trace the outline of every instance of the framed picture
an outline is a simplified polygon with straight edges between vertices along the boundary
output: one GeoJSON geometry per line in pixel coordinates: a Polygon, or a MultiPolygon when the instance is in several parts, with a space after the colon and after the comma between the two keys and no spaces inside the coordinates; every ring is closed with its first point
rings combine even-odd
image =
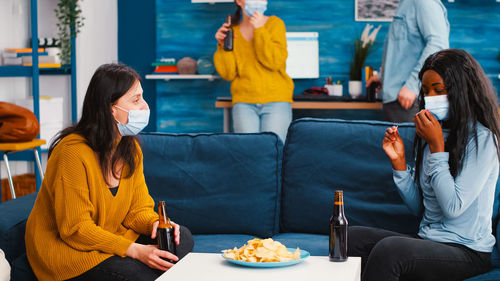
{"type": "Polygon", "coordinates": [[[392,20],[399,2],[399,0],[355,0],[355,21],[386,21],[391,22],[392,20]]]}

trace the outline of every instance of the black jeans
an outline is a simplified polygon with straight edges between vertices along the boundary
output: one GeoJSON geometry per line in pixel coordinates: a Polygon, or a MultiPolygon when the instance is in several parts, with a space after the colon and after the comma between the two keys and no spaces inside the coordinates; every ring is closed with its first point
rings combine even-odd
{"type": "Polygon", "coordinates": [[[362,260],[362,281],[378,280],[382,281],[413,280],[423,281],[432,280],[463,280],[476,275],[487,272],[491,269],[491,254],[475,251],[462,245],[451,243],[440,243],[381,229],[367,227],[353,226],[348,229],[348,256],[360,256],[362,260]]]}
{"type": "MultiPolygon", "coordinates": [[[[140,261],[129,257],[112,256],[86,272],[74,278],[67,280],[76,281],[148,281],[157,279],[164,271],[153,269],[140,261]]],[[[193,250],[194,242],[191,232],[186,227],[182,226],[180,228],[180,244],[176,246],[177,255],[180,259],[193,250]]],[[[156,244],[156,241],[150,238],[149,236],[141,235],[136,242],[142,244],[156,244]]]]}

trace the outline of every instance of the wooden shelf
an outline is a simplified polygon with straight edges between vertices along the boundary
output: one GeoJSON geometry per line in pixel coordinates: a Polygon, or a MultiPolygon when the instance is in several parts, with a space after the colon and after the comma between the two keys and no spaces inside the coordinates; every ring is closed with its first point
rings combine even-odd
{"type": "Polygon", "coordinates": [[[146,79],[157,80],[163,80],[168,81],[172,79],[184,80],[191,79],[206,79],[210,82],[221,77],[217,75],[202,75],[196,74],[190,75],[170,74],[148,74],[150,75],[146,75],[146,79]]]}

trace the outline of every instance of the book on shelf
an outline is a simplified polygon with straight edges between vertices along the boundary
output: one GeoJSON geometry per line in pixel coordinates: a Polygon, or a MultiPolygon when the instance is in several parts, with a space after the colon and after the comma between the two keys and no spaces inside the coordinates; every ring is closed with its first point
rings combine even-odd
{"type": "Polygon", "coordinates": [[[157,61],[152,63],[152,66],[175,66],[176,64],[176,59],[174,58],[161,58],[161,59],[157,61]]]}
{"type": "MultiPolygon", "coordinates": [[[[2,53],[2,56],[5,58],[13,58],[29,56],[31,57],[34,54],[31,52],[22,53],[10,52],[6,52],[6,51],[2,53]]],[[[47,56],[48,54],[48,52],[39,52],[38,55],[41,56],[47,56]]]]}
{"type": "Polygon", "coordinates": [[[22,65],[22,57],[17,57],[13,58],[7,57],[3,57],[3,65],[22,65]]]}
{"type": "MultiPolygon", "coordinates": [[[[45,56],[41,56],[37,59],[39,59],[39,64],[46,64],[48,63],[53,64],[60,63],[60,61],[57,56],[53,56],[43,55],[45,56]]],[[[24,56],[26,57],[22,57],[22,63],[23,65],[32,64],[32,57],[30,56],[24,56]]]]}
{"type": "MultiPolygon", "coordinates": [[[[16,53],[30,53],[32,52],[32,48],[5,48],[6,53],[7,52],[16,53]]],[[[38,48],[38,52],[45,52],[45,49],[43,48],[38,48]]]]}
{"type": "Polygon", "coordinates": [[[173,65],[160,65],[155,67],[154,73],[165,73],[174,74],[178,73],[178,69],[177,66],[173,65]]]}
{"type": "MultiPolygon", "coordinates": [[[[39,63],[39,68],[58,68],[62,67],[62,64],[60,63],[39,63]]],[[[32,66],[32,63],[28,63],[30,64],[23,64],[23,66],[32,66]]]]}
{"type": "Polygon", "coordinates": [[[152,66],[174,66],[177,64],[174,62],[154,62],[153,61],[152,66]]]}

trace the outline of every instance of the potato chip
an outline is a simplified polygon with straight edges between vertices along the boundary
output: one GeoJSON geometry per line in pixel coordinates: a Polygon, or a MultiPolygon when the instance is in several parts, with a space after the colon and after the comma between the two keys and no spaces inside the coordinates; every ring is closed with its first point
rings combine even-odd
{"type": "Polygon", "coordinates": [[[254,238],[254,239],[247,241],[247,243],[240,248],[235,247],[231,250],[232,249],[223,250],[224,257],[235,260],[251,262],[278,262],[295,260],[300,259],[300,250],[298,247],[293,253],[289,252],[283,244],[270,238],[261,240],[263,239],[254,238]]]}

